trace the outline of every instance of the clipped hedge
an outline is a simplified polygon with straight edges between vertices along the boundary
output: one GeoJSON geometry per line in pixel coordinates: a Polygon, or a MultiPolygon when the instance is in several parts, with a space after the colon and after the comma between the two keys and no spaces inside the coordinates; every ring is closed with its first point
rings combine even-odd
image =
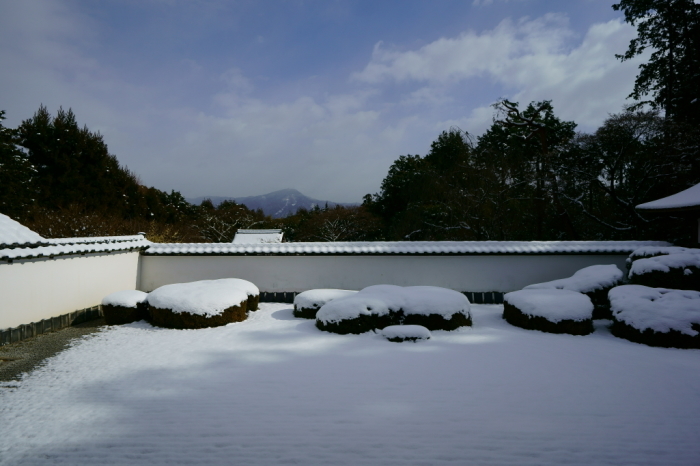
{"type": "Polygon", "coordinates": [[[226,325],[230,323],[244,321],[247,317],[247,301],[243,301],[238,305],[224,309],[220,314],[208,316],[184,312],[176,313],[169,309],[161,309],[153,306],[149,306],[152,324],[161,327],[177,329],[196,329],[214,327],[226,325]]]}
{"type": "Polygon", "coordinates": [[[559,334],[586,335],[593,332],[593,304],[587,295],[570,290],[552,289],[526,289],[505,294],[503,318],[510,324],[521,328],[559,334]]]}
{"type": "Polygon", "coordinates": [[[143,320],[149,320],[148,304],[144,302],[145,303],[140,303],[135,307],[131,307],[103,304],[102,309],[106,325],[119,325],[126,324],[143,320]]]}

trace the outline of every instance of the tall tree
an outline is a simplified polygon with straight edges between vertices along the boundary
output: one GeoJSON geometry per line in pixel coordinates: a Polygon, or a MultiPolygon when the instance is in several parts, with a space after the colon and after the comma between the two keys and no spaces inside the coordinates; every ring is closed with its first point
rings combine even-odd
{"type": "Polygon", "coordinates": [[[18,220],[33,205],[36,195],[36,169],[26,156],[16,145],[11,130],[3,125],[5,111],[0,109],[0,212],[18,220]]]}
{"type": "Polygon", "coordinates": [[[693,0],[622,0],[612,6],[617,11],[622,11],[627,22],[637,27],[638,36],[630,41],[628,49],[624,54],[616,55],[623,62],[643,53],[647,49],[653,49],[648,62],[640,65],[633,92],[628,96],[638,101],[636,108],[643,104],[649,104],[654,108],[664,109],[667,118],[697,126],[700,122],[700,3],[693,0]],[[650,96],[651,100],[641,100],[645,96],[650,96]]]}

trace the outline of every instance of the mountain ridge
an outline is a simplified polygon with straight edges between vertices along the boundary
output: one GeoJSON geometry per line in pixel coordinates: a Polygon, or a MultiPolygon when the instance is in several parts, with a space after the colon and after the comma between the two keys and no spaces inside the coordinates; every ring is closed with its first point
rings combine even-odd
{"type": "Polygon", "coordinates": [[[291,214],[295,214],[299,209],[303,208],[310,210],[316,206],[323,207],[327,205],[334,208],[336,205],[345,206],[356,206],[360,203],[339,203],[330,201],[314,199],[307,196],[295,189],[288,188],[257,196],[233,197],[211,196],[202,196],[194,198],[188,198],[187,201],[193,204],[199,205],[203,200],[208,199],[216,206],[227,200],[242,204],[253,210],[262,209],[265,214],[277,218],[283,218],[291,214]]]}

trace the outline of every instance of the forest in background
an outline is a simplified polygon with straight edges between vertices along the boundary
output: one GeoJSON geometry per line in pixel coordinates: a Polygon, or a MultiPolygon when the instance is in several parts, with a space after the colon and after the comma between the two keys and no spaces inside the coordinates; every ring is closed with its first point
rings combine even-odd
{"type": "Polygon", "coordinates": [[[638,213],[633,206],[675,193],[700,182],[700,6],[691,0],[624,0],[614,5],[639,32],[619,60],[631,59],[648,49],[652,51],[649,61],[641,66],[630,98],[633,104],[608,118],[593,134],[577,132],[575,122],[558,119],[551,101],[533,102],[525,106],[503,99],[494,105],[494,123],[484,134],[476,137],[456,127],[439,134],[427,155],[402,155],[394,162],[376,194],[367,194],[361,206],[306,209],[282,219],[273,219],[236,202],[189,204],[178,191],[165,192],[145,185],[109,151],[102,135],[79,126],[73,111],[60,109],[53,117],[44,106],[14,129],[2,126],[4,112],[0,110],[0,211],[46,237],[100,236],[146,233],[149,240],[163,242],[230,242],[238,228],[282,228],[287,241],[458,240],[572,240],[661,239],[681,244],[689,240],[695,218],[660,216],[638,213]]]}

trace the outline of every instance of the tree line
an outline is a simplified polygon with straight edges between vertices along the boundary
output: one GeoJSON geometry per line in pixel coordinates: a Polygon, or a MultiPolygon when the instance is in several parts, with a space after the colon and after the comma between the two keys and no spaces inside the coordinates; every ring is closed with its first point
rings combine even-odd
{"type": "Polygon", "coordinates": [[[494,105],[494,124],[483,134],[476,137],[456,127],[440,134],[426,155],[402,155],[392,164],[377,193],[365,195],[362,206],[304,209],[283,219],[275,219],[234,202],[189,204],[178,191],[165,192],[145,185],[109,152],[101,134],[79,126],[72,111],[60,109],[53,117],[44,106],[13,130],[2,125],[4,112],[0,111],[0,211],[47,237],[115,235],[145,231],[153,241],[229,242],[238,228],[282,228],[288,241],[453,240],[572,240],[663,239],[681,243],[690,237],[692,218],[670,218],[638,213],[635,205],[666,196],[700,182],[700,5],[690,0],[625,0],[613,5],[639,33],[619,59],[625,61],[651,49],[650,61],[641,65],[628,107],[610,116],[592,133],[576,132],[576,123],[558,118],[551,101],[532,102],[525,106],[503,99],[494,105]]]}

